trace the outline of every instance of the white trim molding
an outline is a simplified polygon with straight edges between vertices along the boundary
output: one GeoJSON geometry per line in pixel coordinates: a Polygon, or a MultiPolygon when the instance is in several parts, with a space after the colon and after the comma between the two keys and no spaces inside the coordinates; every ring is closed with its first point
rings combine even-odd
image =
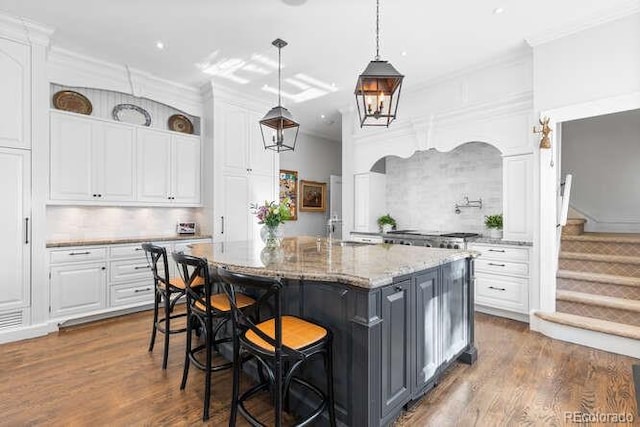
{"type": "Polygon", "coordinates": [[[49,46],[50,37],[54,32],[54,28],[46,26],[37,22],[1,11],[0,14],[0,36],[27,44],[35,44],[45,46],[49,46]]]}

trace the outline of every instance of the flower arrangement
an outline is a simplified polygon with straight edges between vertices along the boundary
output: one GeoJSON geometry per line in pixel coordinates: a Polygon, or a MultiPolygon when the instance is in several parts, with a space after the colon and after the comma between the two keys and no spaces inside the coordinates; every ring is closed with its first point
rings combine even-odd
{"type": "Polygon", "coordinates": [[[259,224],[263,224],[268,227],[276,227],[281,224],[286,220],[290,219],[290,198],[284,198],[279,205],[273,201],[270,202],[265,200],[264,204],[260,205],[257,203],[250,204],[250,209],[252,213],[256,215],[259,224]]]}

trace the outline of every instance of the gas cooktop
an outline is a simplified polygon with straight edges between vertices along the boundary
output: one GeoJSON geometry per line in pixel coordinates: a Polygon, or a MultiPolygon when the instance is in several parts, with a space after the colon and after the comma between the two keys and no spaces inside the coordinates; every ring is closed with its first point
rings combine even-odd
{"type": "Polygon", "coordinates": [[[411,229],[407,229],[403,230],[392,230],[386,234],[397,234],[408,235],[423,236],[434,237],[457,238],[463,239],[477,237],[480,235],[477,233],[459,232],[443,233],[435,231],[430,231],[411,229]]]}

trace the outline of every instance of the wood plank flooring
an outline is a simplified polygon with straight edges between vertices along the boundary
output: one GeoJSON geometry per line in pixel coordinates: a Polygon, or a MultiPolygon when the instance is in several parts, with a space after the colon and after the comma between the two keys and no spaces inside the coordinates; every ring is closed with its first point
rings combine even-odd
{"type": "MultiPolygon", "coordinates": [[[[21,425],[201,425],[203,376],[196,368],[191,370],[186,390],[178,390],[182,372],[184,336],[172,336],[168,370],[161,370],[162,342],[157,342],[153,353],[147,352],[151,313],[145,312],[71,328],[42,338],[0,345],[0,425],[16,426],[21,425]]],[[[557,341],[529,331],[527,324],[480,314],[476,314],[478,362],[472,366],[457,364],[445,375],[440,384],[395,423],[399,426],[552,426],[570,425],[564,418],[564,412],[632,412],[640,426],[631,368],[639,360],[557,341]]],[[[214,374],[210,425],[227,425],[231,378],[230,371],[214,374]]],[[[252,403],[252,409],[263,414],[265,423],[271,424],[271,405],[266,395],[252,403]]],[[[243,388],[250,382],[245,378],[243,388]]]]}

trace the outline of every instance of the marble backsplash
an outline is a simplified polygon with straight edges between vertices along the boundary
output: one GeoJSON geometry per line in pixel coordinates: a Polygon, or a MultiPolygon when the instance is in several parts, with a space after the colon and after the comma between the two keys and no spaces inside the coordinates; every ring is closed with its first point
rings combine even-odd
{"type": "Polygon", "coordinates": [[[111,238],[174,235],[176,231],[176,223],[180,221],[195,221],[199,224],[203,224],[203,210],[199,208],[171,208],[149,207],[99,207],[77,206],[47,206],[47,240],[60,240],[98,238],[111,238]]]}
{"type": "Polygon", "coordinates": [[[484,216],[502,212],[502,157],[497,149],[485,143],[474,142],[465,144],[450,152],[443,153],[433,150],[417,152],[409,158],[386,157],[386,210],[398,221],[398,228],[414,228],[433,231],[478,232],[485,233],[484,216]],[[460,214],[455,213],[455,202],[462,203],[465,196],[472,200],[482,198],[483,208],[462,208],[460,214]]]}

